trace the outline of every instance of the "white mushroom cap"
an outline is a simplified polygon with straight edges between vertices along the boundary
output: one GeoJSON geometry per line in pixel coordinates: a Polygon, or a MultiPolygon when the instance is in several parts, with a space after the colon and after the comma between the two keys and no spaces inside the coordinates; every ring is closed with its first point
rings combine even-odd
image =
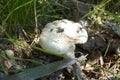
{"type": "Polygon", "coordinates": [[[47,50],[60,54],[67,55],[67,56],[72,58],[73,57],[74,57],[75,44],[82,44],[86,42],[88,38],[88,36],[87,32],[81,24],[70,21],[66,19],[62,19],[64,20],[60,20],[54,21],[50,23],[48,23],[42,31],[41,35],[40,36],[40,43],[41,47],[47,50]]]}

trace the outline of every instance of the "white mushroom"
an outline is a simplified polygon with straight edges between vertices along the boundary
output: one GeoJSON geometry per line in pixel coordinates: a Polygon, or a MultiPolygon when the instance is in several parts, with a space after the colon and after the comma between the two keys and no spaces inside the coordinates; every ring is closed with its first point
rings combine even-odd
{"type": "Polygon", "coordinates": [[[41,35],[40,36],[40,43],[41,47],[47,50],[54,52],[58,54],[60,54],[64,56],[66,56],[70,58],[75,58],[74,52],[75,48],[75,44],[82,44],[86,42],[88,38],[88,35],[86,30],[85,30],[83,25],[78,23],[73,22],[66,19],[62,19],[64,20],[58,20],[48,23],[42,31],[41,35]]]}

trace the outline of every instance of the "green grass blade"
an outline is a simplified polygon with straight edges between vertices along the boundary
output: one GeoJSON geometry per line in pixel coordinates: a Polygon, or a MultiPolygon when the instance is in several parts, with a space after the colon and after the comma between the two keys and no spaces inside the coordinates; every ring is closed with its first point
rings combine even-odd
{"type": "Polygon", "coordinates": [[[57,53],[46,50],[35,46],[31,46],[32,48],[43,52],[48,54],[58,56],[62,57],[64,56],[57,53]]]}
{"type": "Polygon", "coordinates": [[[106,10],[104,10],[105,13],[114,18],[115,21],[120,23],[120,18],[116,15],[106,10]]]}
{"type": "Polygon", "coordinates": [[[15,11],[29,4],[33,2],[33,0],[31,0],[17,7],[10,12],[9,13],[3,22],[3,26],[5,24],[8,19],[13,13],[15,11]]]}
{"type": "Polygon", "coordinates": [[[34,80],[38,78],[46,76],[54,72],[69,66],[75,63],[76,61],[72,59],[65,59],[67,60],[63,60],[51,63],[46,65],[40,66],[34,68],[28,69],[24,71],[14,75],[4,77],[4,78],[1,79],[4,80],[34,80]]]}

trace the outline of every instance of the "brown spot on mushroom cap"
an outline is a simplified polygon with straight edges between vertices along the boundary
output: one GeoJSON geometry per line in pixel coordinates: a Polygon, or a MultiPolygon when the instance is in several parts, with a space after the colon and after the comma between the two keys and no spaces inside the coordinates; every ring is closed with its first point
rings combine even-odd
{"type": "Polygon", "coordinates": [[[61,33],[64,32],[64,29],[59,27],[57,29],[57,33],[61,33]]]}
{"type": "Polygon", "coordinates": [[[79,27],[76,32],[79,33],[80,31],[79,27]]]}
{"type": "Polygon", "coordinates": [[[52,30],[54,29],[50,29],[50,32],[54,31],[52,30]]]}

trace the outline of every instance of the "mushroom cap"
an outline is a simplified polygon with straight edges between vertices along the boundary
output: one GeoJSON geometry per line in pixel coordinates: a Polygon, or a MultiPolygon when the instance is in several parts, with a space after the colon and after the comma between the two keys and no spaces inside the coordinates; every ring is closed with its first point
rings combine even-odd
{"type": "Polygon", "coordinates": [[[87,32],[81,24],[73,22],[69,20],[65,19],[61,20],[58,20],[48,23],[42,31],[41,35],[40,36],[40,43],[41,47],[50,51],[57,52],[55,53],[62,54],[66,54],[64,55],[68,54],[69,57],[71,53],[72,57],[73,56],[75,48],[75,44],[82,44],[86,42],[88,38],[88,36],[87,32]]]}

